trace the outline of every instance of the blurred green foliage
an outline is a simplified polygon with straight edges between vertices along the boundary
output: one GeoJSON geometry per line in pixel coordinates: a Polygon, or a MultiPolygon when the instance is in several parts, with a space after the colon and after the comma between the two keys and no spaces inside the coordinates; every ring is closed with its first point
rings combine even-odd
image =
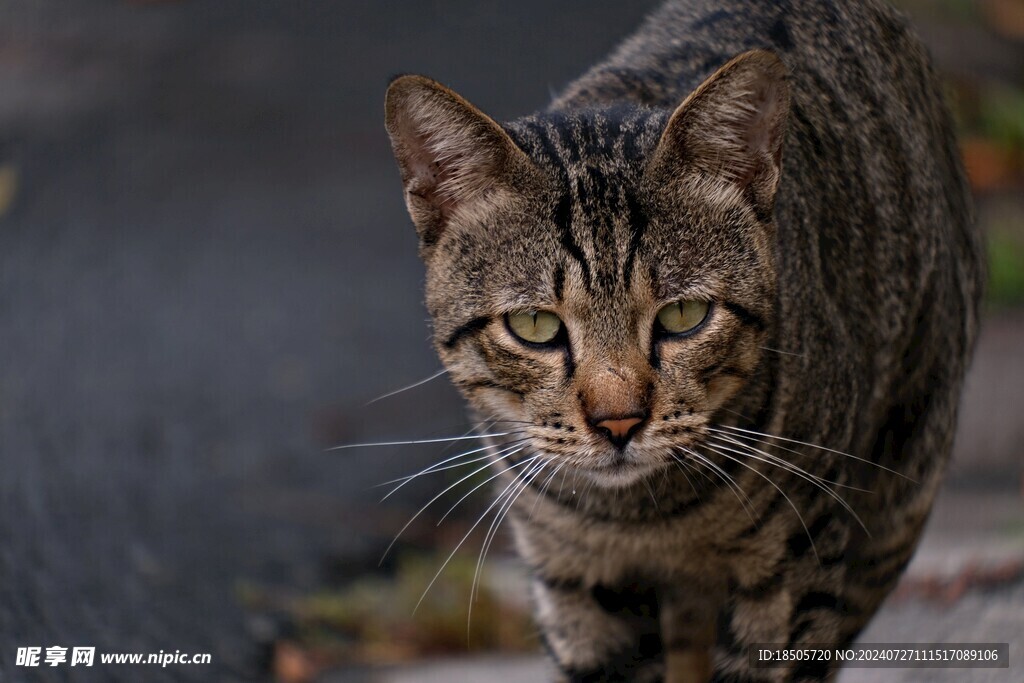
{"type": "Polygon", "coordinates": [[[1017,88],[996,85],[982,90],[979,96],[977,124],[979,133],[1002,147],[1017,151],[1024,149],[1024,91],[1017,88]]]}
{"type": "Polygon", "coordinates": [[[1015,306],[1024,305],[1024,233],[1018,225],[1016,230],[994,228],[988,235],[989,276],[987,298],[989,304],[995,306],[1015,306]]]}
{"type": "Polygon", "coordinates": [[[456,553],[439,574],[448,553],[433,554],[411,554],[401,557],[393,576],[368,574],[339,589],[326,589],[284,601],[256,588],[248,587],[241,597],[251,609],[283,608],[293,626],[290,641],[320,663],[392,663],[430,656],[471,651],[525,651],[536,649],[535,632],[526,609],[524,596],[511,600],[499,593],[492,581],[481,581],[470,611],[470,596],[477,565],[476,555],[456,553]]]}

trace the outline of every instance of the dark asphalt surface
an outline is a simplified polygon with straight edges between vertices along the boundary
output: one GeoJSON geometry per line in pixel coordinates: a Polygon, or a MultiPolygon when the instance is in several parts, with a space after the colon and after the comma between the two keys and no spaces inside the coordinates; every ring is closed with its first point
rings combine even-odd
{"type": "Polygon", "coordinates": [[[155,3],[8,0],[0,5],[0,165],[15,169],[19,190],[0,228],[0,681],[232,680],[256,675],[260,653],[236,596],[243,581],[301,589],[371,566],[408,506],[423,498],[414,491],[387,507],[377,506],[374,484],[409,472],[437,449],[391,449],[324,454],[327,445],[368,439],[454,435],[467,429],[458,398],[442,380],[364,408],[367,399],[432,374],[439,366],[429,345],[420,288],[422,272],[382,123],[383,95],[389,76],[414,69],[447,80],[500,118],[531,110],[612,45],[651,3],[527,2],[293,2],[243,0],[155,3]],[[216,667],[13,668],[17,646],[95,646],[98,652],[212,652],[216,667]]]}
{"type": "MultiPolygon", "coordinates": [[[[325,453],[328,445],[382,438],[455,435],[467,429],[457,395],[441,380],[366,407],[367,399],[430,375],[440,367],[429,346],[420,289],[422,274],[381,120],[384,88],[390,75],[413,70],[443,79],[500,120],[530,111],[608,50],[655,2],[383,2],[227,0],[192,2],[8,0],[0,5],[0,165],[15,171],[19,189],[0,226],[0,681],[232,681],[258,676],[264,653],[256,640],[274,635],[240,607],[237,594],[247,581],[302,590],[370,567],[423,490],[381,508],[372,485],[414,470],[438,450],[393,448],[325,453]],[[211,652],[214,667],[13,668],[17,646],[95,646],[98,652],[211,652]]],[[[1021,369],[1019,344],[1005,349],[1021,369]]]]}

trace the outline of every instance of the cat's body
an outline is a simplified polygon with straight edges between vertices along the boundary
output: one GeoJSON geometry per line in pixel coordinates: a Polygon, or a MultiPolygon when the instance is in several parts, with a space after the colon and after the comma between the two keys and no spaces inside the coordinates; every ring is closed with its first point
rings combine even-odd
{"type": "Polygon", "coordinates": [[[533,571],[536,613],[546,645],[566,680],[812,680],[827,677],[835,664],[810,662],[779,669],[751,669],[748,648],[752,644],[848,643],[871,617],[910,558],[950,452],[960,385],[974,339],[983,265],[949,117],[924,52],[899,17],[875,2],[693,0],[667,3],[608,59],[571,85],[546,111],[504,125],[504,131],[453,93],[424,78],[402,77],[389,90],[388,122],[428,269],[427,297],[440,355],[480,416],[512,431],[501,443],[524,446],[497,464],[507,501],[520,554],[533,571]],[[662,314],[672,304],[706,312],[699,323],[677,332],[662,314]],[[545,311],[558,335],[543,340],[541,321],[533,311],[545,311]]]}

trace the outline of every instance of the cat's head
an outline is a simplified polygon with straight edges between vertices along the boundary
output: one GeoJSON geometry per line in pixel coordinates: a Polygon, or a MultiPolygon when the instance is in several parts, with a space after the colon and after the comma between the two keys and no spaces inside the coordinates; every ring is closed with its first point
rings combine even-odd
{"type": "Polygon", "coordinates": [[[402,76],[393,81],[386,96],[386,123],[404,183],[406,203],[418,233],[427,272],[427,305],[434,322],[435,345],[450,375],[482,417],[503,420],[498,425],[527,439],[528,448],[590,475],[599,485],[624,485],[672,462],[672,453],[699,440],[702,427],[743,388],[759,360],[774,314],[775,290],[773,210],[789,96],[784,67],[775,55],[759,50],[741,55],[716,72],[671,113],[634,107],[543,113],[500,126],[452,91],[423,76],[402,76]]]}

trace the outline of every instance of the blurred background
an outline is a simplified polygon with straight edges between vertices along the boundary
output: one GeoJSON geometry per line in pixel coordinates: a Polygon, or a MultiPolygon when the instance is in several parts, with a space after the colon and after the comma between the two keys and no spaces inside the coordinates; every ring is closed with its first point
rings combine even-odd
{"type": "MultiPolygon", "coordinates": [[[[458,397],[442,377],[373,403],[368,401],[438,372],[421,299],[422,270],[381,118],[387,78],[410,70],[442,79],[500,121],[530,112],[615,45],[656,2],[413,0],[380,2],[5,0],[0,5],[0,681],[238,681],[482,680],[465,652],[537,652],[517,567],[497,546],[467,635],[468,590],[482,535],[472,536],[413,616],[420,594],[489,500],[482,494],[436,525],[458,496],[443,499],[421,515],[378,567],[387,544],[421,505],[458,477],[423,477],[380,505],[381,483],[419,470],[447,454],[444,444],[325,451],[336,444],[458,436],[469,429],[458,397]],[[212,666],[15,667],[17,646],[94,646],[99,652],[211,652],[212,666]]],[[[992,262],[984,328],[968,383],[952,475],[917,561],[871,633],[877,640],[947,639],[1004,641],[1024,632],[1016,606],[1024,607],[1024,463],[1024,26],[1022,0],[905,0],[949,85],[992,262]],[[938,617],[972,625],[972,633],[926,631],[938,617]]],[[[488,671],[537,680],[538,660],[484,659],[488,671]]]]}

